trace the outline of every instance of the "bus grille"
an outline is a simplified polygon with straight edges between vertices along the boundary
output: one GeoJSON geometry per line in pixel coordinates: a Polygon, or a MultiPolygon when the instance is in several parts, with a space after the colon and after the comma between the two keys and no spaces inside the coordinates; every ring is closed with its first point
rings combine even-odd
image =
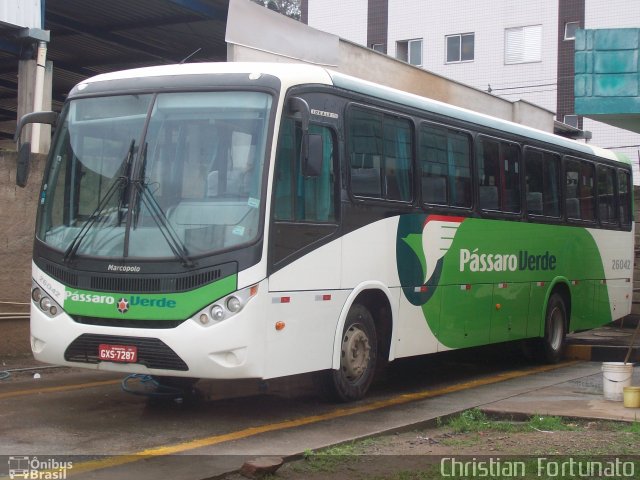
{"type": "Polygon", "coordinates": [[[54,264],[48,263],[46,265],[46,270],[52,277],[69,286],[76,287],[78,286],[78,275],[71,271],[54,264]]]}
{"type": "Polygon", "coordinates": [[[133,337],[91,334],[83,334],[74,340],[66,350],[64,356],[65,360],[72,362],[91,363],[99,363],[98,348],[99,344],[122,345],[137,346],[137,363],[152,369],[158,369],[188,371],[186,363],[170,348],[160,340],[155,338],[133,337]]]}
{"type": "Polygon", "coordinates": [[[141,320],[119,319],[95,317],[76,315],[70,315],[75,322],[88,325],[93,325],[114,327],[123,328],[137,328],[160,329],[168,329],[175,328],[186,321],[186,319],[178,320],[141,320]]]}
{"type": "Polygon", "coordinates": [[[237,272],[237,264],[233,262],[197,270],[192,272],[177,274],[164,273],[152,274],[119,274],[115,273],[105,274],[95,272],[77,271],[67,267],[58,265],[48,261],[39,259],[37,265],[58,281],[69,287],[95,291],[115,293],[172,293],[188,291],[207,285],[214,281],[224,278],[237,272]]]}
{"type": "Polygon", "coordinates": [[[121,292],[157,292],[161,291],[161,282],[160,278],[137,277],[125,277],[125,278],[114,276],[90,276],[91,290],[121,292]]]}

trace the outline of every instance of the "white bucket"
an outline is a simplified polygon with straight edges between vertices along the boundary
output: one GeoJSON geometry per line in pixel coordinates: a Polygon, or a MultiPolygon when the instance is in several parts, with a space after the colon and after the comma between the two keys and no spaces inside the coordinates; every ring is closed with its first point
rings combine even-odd
{"type": "Polygon", "coordinates": [[[623,401],[623,388],[626,386],[630,386],[633,373],[633,364],[620,362],[603,362],[602,366],[603,378],[603,391],[605,400],[619,401],[623,401]]]}

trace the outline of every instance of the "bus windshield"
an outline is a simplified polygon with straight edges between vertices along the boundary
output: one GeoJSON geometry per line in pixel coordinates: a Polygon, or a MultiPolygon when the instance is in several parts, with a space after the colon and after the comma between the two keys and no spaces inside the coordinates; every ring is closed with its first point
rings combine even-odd
{"type": "Polygon", "coordinates": [[[263,199],[262,180],[268,124],[272,99],[267,93],[242,91],[123,95],[70,100],[63,111],[42,191],[37,230],[37,237],[47,245],[65,252],[65,258],[77,255],[146,258],[183,258],[211,254],[253,242],[259,235],[259,211],[263,199]]]}

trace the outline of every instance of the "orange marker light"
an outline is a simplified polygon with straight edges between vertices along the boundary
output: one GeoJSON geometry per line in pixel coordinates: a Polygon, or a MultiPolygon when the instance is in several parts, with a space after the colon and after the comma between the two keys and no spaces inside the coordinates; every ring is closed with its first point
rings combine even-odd
{"type": "Polygon", "coordinates": [[[502,306],[500,306],[502,305],[498,303],[497,305],[496,303],[496,309],[499,310],[500,310],[502,306]]]}
{"type": "Polygon", "coordinates": [[[285,322],[279,321],[277,323],[276,321],[275,328],[278,332],[279,331],[283,330],[285,327],[285,322]]]}

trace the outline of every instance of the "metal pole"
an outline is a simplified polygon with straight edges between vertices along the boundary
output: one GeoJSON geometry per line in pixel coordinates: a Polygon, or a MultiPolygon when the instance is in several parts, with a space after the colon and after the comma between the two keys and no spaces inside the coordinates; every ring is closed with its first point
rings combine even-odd
{"type": "MultiPolygon", "coordinates": [[[[34,101],[33,110],[34,112],[41,111],[42,107],[44,92],[44,84],[46,64],[47,48],[46,42],[39,41],[36,60],[36,73],[34,91],[34,101]]],[[[31,153],[40,153],[40,139],[41,125],[37,123],[32,124],[31,147],[31,153]]]]}

